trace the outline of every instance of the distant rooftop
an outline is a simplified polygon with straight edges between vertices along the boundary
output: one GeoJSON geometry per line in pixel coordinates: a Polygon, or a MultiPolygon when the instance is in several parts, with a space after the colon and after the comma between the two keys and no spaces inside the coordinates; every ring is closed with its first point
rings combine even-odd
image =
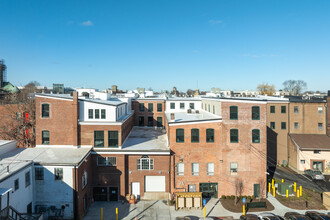
{"type": "Polygon", "coordinates": [[[288,98],[272,96],[265,96],[257,95],[259,96],[251,97],[211,97],[203,96],[202,99],[212,99],[221,101],[224,100],[233,100],[250,101],[261,101],[268,102],[266,101],[283,102],[289,102],[289,100],[288,98]]]}
{"type": "Polygon", "coordinates": [[[309,97],[307,97],[305,98],[301,96],[284,96],[290,100],[290,102],[302,102],[315,103],[326,102],[326,98],[309,97]]]}
{"type": "Polygon", "coordinates": [[[192,112],[194,113],[188,113],[185,111],[172,113],[168,112],[165,112],[166,117],[169,124],[172,123],[194,122],[206,121],[219,120],[223,119],[221,118],[223,117],[204,111],[205,110],[200,110],[199,113],[195,113],[195,111],[192,112]],[[171,119],[171,114],[174,114],[175,118],[175,119],[173,122],[171,119]]]}
{"type": "Polygon", "coordinates": [[[172,97],[167,99],[169,100],[167,101],[201,101],[201,100],[200,98],[186,97],[172,97]]]}
{"type": "Polygon", "coordinates": [[[1,162],[5,160],[9,160],[14,162],[31,161],[38,164],[45,165],[78,165],[81,161],[88,153],[92,147],[90,146],[82,147],[78,148],[73,146],[38,146],[34,148],[17,148],[14,150],[0,156],[1,162]]]}
{"type": "Polygon", "coordinates": [[[161,151],[170,152],[170,147],[169,149],[167,134],[166,134],[164,129],[155,127],[133,127],[133,128],[124,143],[121,150],[130,151],[141,151],[145,152],[156,151],[161,151]]]}

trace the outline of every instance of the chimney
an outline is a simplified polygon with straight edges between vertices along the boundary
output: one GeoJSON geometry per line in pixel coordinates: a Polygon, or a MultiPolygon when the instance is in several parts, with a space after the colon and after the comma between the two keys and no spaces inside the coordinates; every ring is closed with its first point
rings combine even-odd
{"type": "Polygon", "coordinates": [[[7,167],[7,173],[9,173],[9,164],[7,167]]]}
{"type": "Polygon", "coordinates": [[[73,106],[72,104],[73,110],[73,115],[72,113],[73,121],[73,142],[73,146],[78,146],[78,127],[79,111],[78,94],[75,90],[73,93],[73,106]]]}
{"type": "Polygon", "coordinates": [[[174,121],[175,119],[175,113],[171,113],[170,116],[171,114],[171,121],[174,121]]]}

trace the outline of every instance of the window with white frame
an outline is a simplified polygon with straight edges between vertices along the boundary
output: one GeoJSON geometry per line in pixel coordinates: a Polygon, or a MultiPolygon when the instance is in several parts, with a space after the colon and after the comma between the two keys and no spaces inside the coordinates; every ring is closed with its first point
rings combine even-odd
{"type": "Polygon", "coordinates": [[[321,114],[323,113],[323,107],[318,107],[318,113],[321,114]]]}
{"type": "Polygon", "coordinates": [[[214,163],[207,163],[207,175],[212,176],[214,175],[214,163]]]}
{"type": "Polygon", "coordinates": [[[305,160],[300,160],[300,164],[305,164],[305,160]]]}
{"type": "Polygon", "coordinates": [[[199,174],[199,163],[192,163],[192,175],[194,176],[198,176],[199,174]]]}
{"type": "Polygon", "coordinates": [[[86,187],[87,183],[87,172],[85,169],[84,172],[82,176],[82,189],[84,189],[86,187]]]}
{"type": "Polygon", "coordinates": [[[294,129],[299,129],[299,123],[298,122],[294,122],[294,129]]]}
{"type": "Polygon", "coordinates": [[[100,166],[114,166],[118,165],[116,163],[116,157],[106,157],[98,156],[97,161],[97,165],[100,166]]]}
{"type": "Polygon", "coordinates": [[[179,176],[183,176],[184,174],[184,163],[178,163],[177,166],[177,175],[179,176]]]}
{"type": "Polygon", "coordinates": [[[230,171],[232,175],[237,175],[238,169],[238,163],[234,162],[230,163],[230,171]]]}
{"type": "Polygon", "coordinates": [[[318,123],[318,130],[323,130],[323,123],[318,123]]]}
{"type": "Polygon", "coordinates": [[[149,158],[148,156],[142,156],[142,158],[138,159],[137,160],[137,169],[140,170],[153,170],[154,168],[154,160],[149,158]]]}

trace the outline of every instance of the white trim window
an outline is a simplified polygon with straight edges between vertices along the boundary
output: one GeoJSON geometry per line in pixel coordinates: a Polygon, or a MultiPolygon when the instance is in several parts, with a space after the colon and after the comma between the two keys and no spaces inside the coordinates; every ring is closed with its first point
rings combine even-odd
{"type": "Polygon", "coordinates": [[[207,163],[207,175],[209,176],[213,176],[214,174],[214,163],[207,163]]]}
{"type": "Polygon", "coordinates": [[[199,174],[199,163],[192,163],[192,175],[194,176],[198,176],[199,174]]]}
{"type": "Polygon", "coordinates": [[[184,163],[177,163],[177,175],[180,176],[184,176],[184,163]]]}
{"type": "Polygon", "coordinates": [[[118,165],[116,163],[116,157],[106,157],[98,156],[97,161],[97,165],[100,166],[114,166],[118,165]]]}
{"type": "Polygon", "coordinates": [[[86,187],[87,183],[87,172],[85,169],[84,172],[82,176],[82,189],[84,189],[86,187]]]}
{"type": "Polygon", "coordinates": [[[237,175],[238,171],[238,163],[234,162],[231,162],[230,165],[230,171],[231,175],[237,175]]]}
{"type": "Polygon", "coordinates": [[[142,156],[142,158],[138,159],[137,160],[137,170],[153,170],[154,168],[154,160],[149,158],[148,156],[142,156]]]}

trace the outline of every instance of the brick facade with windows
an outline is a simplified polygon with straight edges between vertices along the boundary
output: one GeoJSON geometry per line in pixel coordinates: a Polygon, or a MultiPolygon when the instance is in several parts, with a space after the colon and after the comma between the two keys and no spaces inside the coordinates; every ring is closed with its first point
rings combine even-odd
{"type": "Polygon", "coordinates": [[[164,126],[164,121],[165,121],[164,117],[165,107],[165,100],[161,99],[139,99],[132,101],[132,108],[135,112],[134,117],[134,126],[161,126],[156,122],[160,120],[159,118],[161,118],[162,126],[164,126]],[[140,105],[144,105],[144,111],[139,111],[143,109],[141,109],[140,105]],[[152,112],[149,108],[150,105],[152,105],[152,112]],[[160,109],[159,108],[161,104],[161,111],[159,111],[160,109]],[[141,124],[141,120],[143,121],[143,125],[141,124]],[[149,117],[150,119],[153,118],[149,122],[149,117]]]}

